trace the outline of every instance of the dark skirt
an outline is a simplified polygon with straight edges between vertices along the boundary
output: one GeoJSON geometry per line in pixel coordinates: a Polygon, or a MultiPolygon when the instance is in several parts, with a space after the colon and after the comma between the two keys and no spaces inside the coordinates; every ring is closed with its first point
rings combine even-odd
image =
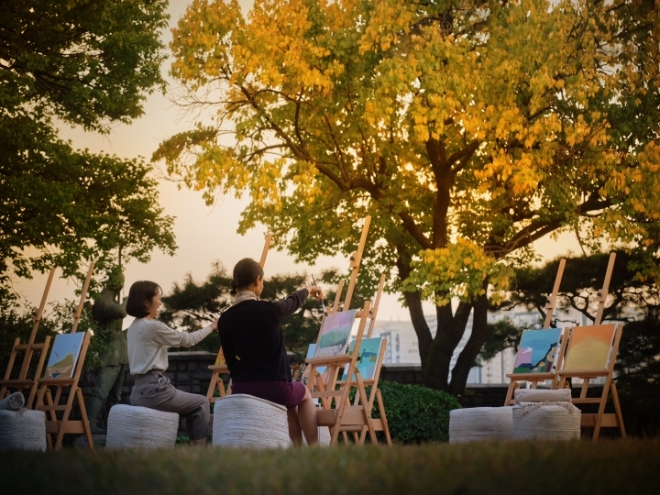
{"type": "Polygon", "coordinates": [[[293,409],[298,406],[304,397],[306,388],[301,382],[275,381],[259,381],[257,382],[245,382],[233,383],[231,388],[232,394],[245,394],[250,395],[285,406],[288,409],[293,409]]]}

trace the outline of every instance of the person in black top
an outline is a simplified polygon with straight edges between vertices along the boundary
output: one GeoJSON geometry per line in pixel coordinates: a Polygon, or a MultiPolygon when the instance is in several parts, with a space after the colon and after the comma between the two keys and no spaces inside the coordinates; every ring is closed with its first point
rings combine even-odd
{"type": "Polygon", "coordinates": [[[232,394],[243,393],[283,405],[287,408],[290,438],[297,445],[302,445],[302,432],[309,445],[318,444],[318,434],[315,405],[309,391],[302,383],[293,382],[280,323],[300,308],[309,295],[319,300],[324,298],[322,288],[314,286],[298,290],[282,301],[263,301],[258,299],[263,289],[263,269],[257,262],[247,257],[238,262],[234,268],[231,286],[235,293],[234,304],[222,314],[218,322],[218,330],[224,354],[232,381],[232,394]]]}

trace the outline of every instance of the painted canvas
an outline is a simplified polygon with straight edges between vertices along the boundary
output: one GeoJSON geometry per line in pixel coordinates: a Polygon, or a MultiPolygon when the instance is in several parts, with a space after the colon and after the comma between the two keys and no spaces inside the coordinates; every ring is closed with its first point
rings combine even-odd
{"type": "Polygon", "coordinates": [[[78,333],[60,334],[55,337],[45,373],[45,378],[72,378],[80,352],[85,333],[83,332],[76,332],[78,333]]]}
{"type": "Polygon", "coordinates": [[[345,353],[348,345],[348,341],[352,327],[355,318],[356,310],[349,310],[340,312],[330,313],[324,320],[319,341],[316,347],[314,357],[318,357],[338,355],[345,353]]]}
{"type": "Polygon", "coordinates": [[[215,362],[215,366],[227,366],[226,360],[224,354],[222,347],[220,347],[215,362]]]}
{"type": "MultiPolygon", "coordinates": [[[[359,370],[363,380],[373,380],[375,377],[376,367],[383,341],[382,337],[363,339],[358,352],[357,364],[356,365],[359,370]]],[[[355,339],[350,343],[349,352],[352,356],[355,344],[355,339]]],[[[346,380],[348,375],[348,365],[344,370],[343,380],[346,380]]]]}
{"type": "MultiPolygon", "coordinates": [[[[324,383],[327,383],[327,381],[329,370],[324,366],[320,366],[315,369],[316,374],[321,376],[324,383]]],[[[309,375],[311,368],[307,365],[306,365],[301,375],[301,381],[306,385],[309,379],[309,375]]],[[[316,348],[316,344],[310,344],[307,353],[306,358],[314,357],[315,350],[316,348]]]]}
{"type": "Polygon", "coordinates": [[[607,368],[610,351],[616,326],[612,324],[606,325],[584,326],[574,327],[571,332],[571,336],[566,353],[563,370],[599,370],[607,368]]]}
{"type": "Polygon", "coordinates": [[[554,371],[561,333],[561,329],[555,328],[548,329],[525,330],[522,335],[514,367],[513,373],[526,373],[549,372],[554,371]]]}

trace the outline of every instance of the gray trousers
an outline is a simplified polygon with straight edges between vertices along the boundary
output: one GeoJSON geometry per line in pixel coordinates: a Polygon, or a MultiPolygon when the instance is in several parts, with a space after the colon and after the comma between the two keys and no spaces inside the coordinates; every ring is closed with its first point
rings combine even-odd
{"type": "Polygon", "coordinates": [[[189,393],[175,389],[168,378],[160,371],[152,371],[142,375],[136,375],[136,380],[131,392],[131,405],[145,407],[167,412],[176,412],[181,416],[185,417],[188,435],[190,440],[206,439],[210,430],[210,408],[208,399],[204,395],[189,393]]]}

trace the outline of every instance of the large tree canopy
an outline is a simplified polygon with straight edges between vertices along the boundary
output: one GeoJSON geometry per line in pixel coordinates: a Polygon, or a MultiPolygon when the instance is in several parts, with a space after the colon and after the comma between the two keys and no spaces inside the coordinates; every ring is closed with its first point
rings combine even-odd
{"type": "Polygon", "coordinates": [[[12,271],[28,277],[32,269],[41,269],[54,264],[62,266],[66,275],[74,274],[82,260],[96,259],[101,268],[121,257],[146,260],[155,246],[171,253],[176,248],[171,230],[173,219],[164,215],[157,202],[156,182],[149,176],[150,167],[141,160],[125,160],[115,157],[74,150],[70,143],[57,138],[56,125],[63,122],[93,131],[107,132],[114,122],[128,123],[143,113],[142,104],[146,96],[163,83],[159,70],[163,57],[159,32],[166,24],[165,0],[118,0],[106,1],[76,0],[3,0],[0,4],[0,281],[5,282],[12,271]]]}
{"type": "MultiPolygon", "coordinates": [[[[533,258],[533,242],[555,232],[575,231],[587,247],[605,240],[655,253],[659,242],[657,200],[660,183],[658,42],[660,38],[658,9],[652,0],[591,1],[497,0],[418,1],[380,0],[257,0],[246,20],[236,1],[194,0],[174,32],[172,73],[189,90],[187,104],[216,110],[214,125],[201,124],[162,143],[153,158],[165,160],[170,174],[205,192],[208,202],[222,192],[248,193],[253,200],[243,213],[241,230],[263,222],[279,242],[301,259],[311,261],[317,255],[355,249],[361,217],[372,215],[371,242],[365,256],[371,270],[387,272],[391,290],[402,290],[417,334],[426,384],[461,394],[469,371],[489,332],[486,322],[487,298],[506,288],[511,267],[533,258]],[[450,359],[474,309],[474,327],[448,382],[450,359]],[[422,314],[423,298],[436,301],[438,329],[434,339],[422,314]]],[[[659,267],[649,264],[647,274],[657,276],[659,267]]]]}

